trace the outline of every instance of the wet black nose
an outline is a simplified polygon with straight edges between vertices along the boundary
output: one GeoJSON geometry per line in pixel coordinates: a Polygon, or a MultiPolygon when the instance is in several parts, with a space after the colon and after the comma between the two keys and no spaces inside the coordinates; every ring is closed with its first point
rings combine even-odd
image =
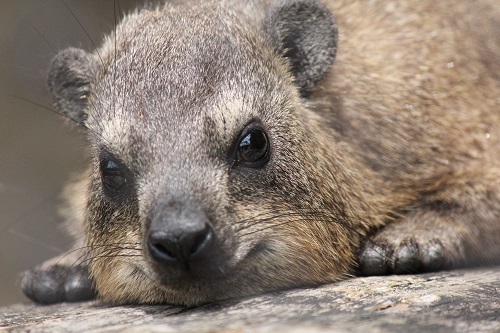
{"type": "Polygon", "coordinates": [[[158,222],[153,224],[149,234],[148,244],[151,255],[155,261],[165,264],[182,263],[187,264],[193,261],[206,258],[209,254],[214,242],[214,233],[210,225],[201,219],[196,219],[187,222],[183,221],[167,223],[158,222]]]}

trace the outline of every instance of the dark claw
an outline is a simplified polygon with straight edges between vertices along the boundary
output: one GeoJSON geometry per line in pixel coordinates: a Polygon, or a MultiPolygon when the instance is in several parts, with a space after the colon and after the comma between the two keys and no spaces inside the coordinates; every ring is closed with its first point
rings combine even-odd
{"type": "Polygon", "coordinates": [[[359,264],[361,273],[366,276],[383,275],[387,274],[387,264],[386,266],[387,249],[380,245],[371,243],[366,245],[363,251],[360,256],[360,262],[359,264]]]}
{"type": "Polygon", "coordinates": [[[421,264],[419,257],[419,248],[417,244],[413,238],[408,238],[402,242],[394,252],[393,258],[388,258],[391,260],[392,272],[396,274],[408,274],[420,272],[421,264]]]}
{"type": "Polygon", "coordinates": [[[46,304],[53,304],[67,301],[72,302],[88,300],[95,297],[95,292],[92,286],[92,281],[90,278],[86,267],[80,267],[70,268],[56,265],[45,269],[35,268],[24,272],[21,282],[21,286],[23,291],[26,296],[37,303],[46,304]]]}
{"type": "Polygon", "coordinates": [[[440,240],[436,239],[429,242],[424,253],[421,253],[421,256],[423,268],[422,269],[427,272],[437,271],[446,267],[446,262],[443,245],[440,240]]]}
{"type": "Polygon", "coordinates": [[[93,287],[93,282],[90,277],[87,267],[80,266],[75,269],[67,276],[66,281],[64,285],[65,296],[67,302],[76,302],[90,300],[96,298],[96,293],[93,287]]]}
{"type": "Polygon", "coordinates": [[[26,271],[22,277],[21,284],[22,289],[26,296],[36,302],[43,304],[51,304],[65,301],[65,297],[64,288],[63,290],[64,275],[67,270],[60,266],[52,266],[49,270],[45,270],[38,268],[36,268],[26,271]]]}

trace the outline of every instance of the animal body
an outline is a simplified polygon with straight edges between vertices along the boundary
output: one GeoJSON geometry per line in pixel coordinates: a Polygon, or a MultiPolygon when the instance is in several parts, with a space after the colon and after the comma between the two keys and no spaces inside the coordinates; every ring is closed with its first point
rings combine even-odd
{"type": "Polygon", "coordinates": [[[91,162],[87,173],[67,190],[65,216],[77,240],[73,251],[26,272],[22,283],[25,294],[42,303],[87,299],[95,294],[110,304],[165,303],[192,305],[280,289],[334,282],[358,274],[411,273],[471,265],[496,263],[500,257],[500,9],[495,0],[469,1],[432,0],[318,1],[313,0],[201,1],[172,1],[128,14],[99,48],[92,52],[71,48],[58,53],[49,70],[49,86],[57,108],[86,131],[91,162]]]}

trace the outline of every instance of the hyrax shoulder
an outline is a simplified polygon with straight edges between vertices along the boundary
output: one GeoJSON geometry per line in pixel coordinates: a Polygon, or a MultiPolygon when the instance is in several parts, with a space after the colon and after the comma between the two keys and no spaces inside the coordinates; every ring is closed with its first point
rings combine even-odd
{"type": "Polygon", "coordinates": [[[23,290],[40,303],[92,297],[92,280],[99,296],[108,303],[168,303],[192,305],[279,289],[333,282],[359,272],[366,274],[406,273],[493,262],[500,257],[500,152],[499,9],[493,1],[461,2],[420,0],[398,1],[326,1],[305,0],[240,2],[241,1],[175,1],[160,8],[130,13],[93,54],[79,49],[65,49],[54,59],[49,74],[49,86],[57,107],[86,129],[92,161],[84,182],[85,193],[72,192],[79,203],[67,214],[79,231],[77,250],[63,262],[54,260],[24,274],[23,290]],[[84,276],[90,271],[86,284],[75,283],[75,276],[84,276]],[[68,258],[78,258],[75,270],[68,258]]]}

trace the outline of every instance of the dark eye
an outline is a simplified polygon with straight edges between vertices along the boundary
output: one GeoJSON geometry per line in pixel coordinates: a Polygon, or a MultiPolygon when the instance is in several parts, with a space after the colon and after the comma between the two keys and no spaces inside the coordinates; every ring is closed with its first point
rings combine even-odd
{"type": "Polygon", "coordinates": [[[239,143],[238,141],[236,158],[238,163],[243,163],[253,167],[261,167],[269,160],[269,140],[264,130],[260,126],[250,125],[243,132],[239,143]]]}
{"type": "Polygon", "coordinates": [[[127,179],[124,174],[118,162],[117,162],[112,159],[108,158],[101,159],[100,167],[102,182],[105,188],[114,192],[115,192],[123,188],[127,185],[127,179]]]}

